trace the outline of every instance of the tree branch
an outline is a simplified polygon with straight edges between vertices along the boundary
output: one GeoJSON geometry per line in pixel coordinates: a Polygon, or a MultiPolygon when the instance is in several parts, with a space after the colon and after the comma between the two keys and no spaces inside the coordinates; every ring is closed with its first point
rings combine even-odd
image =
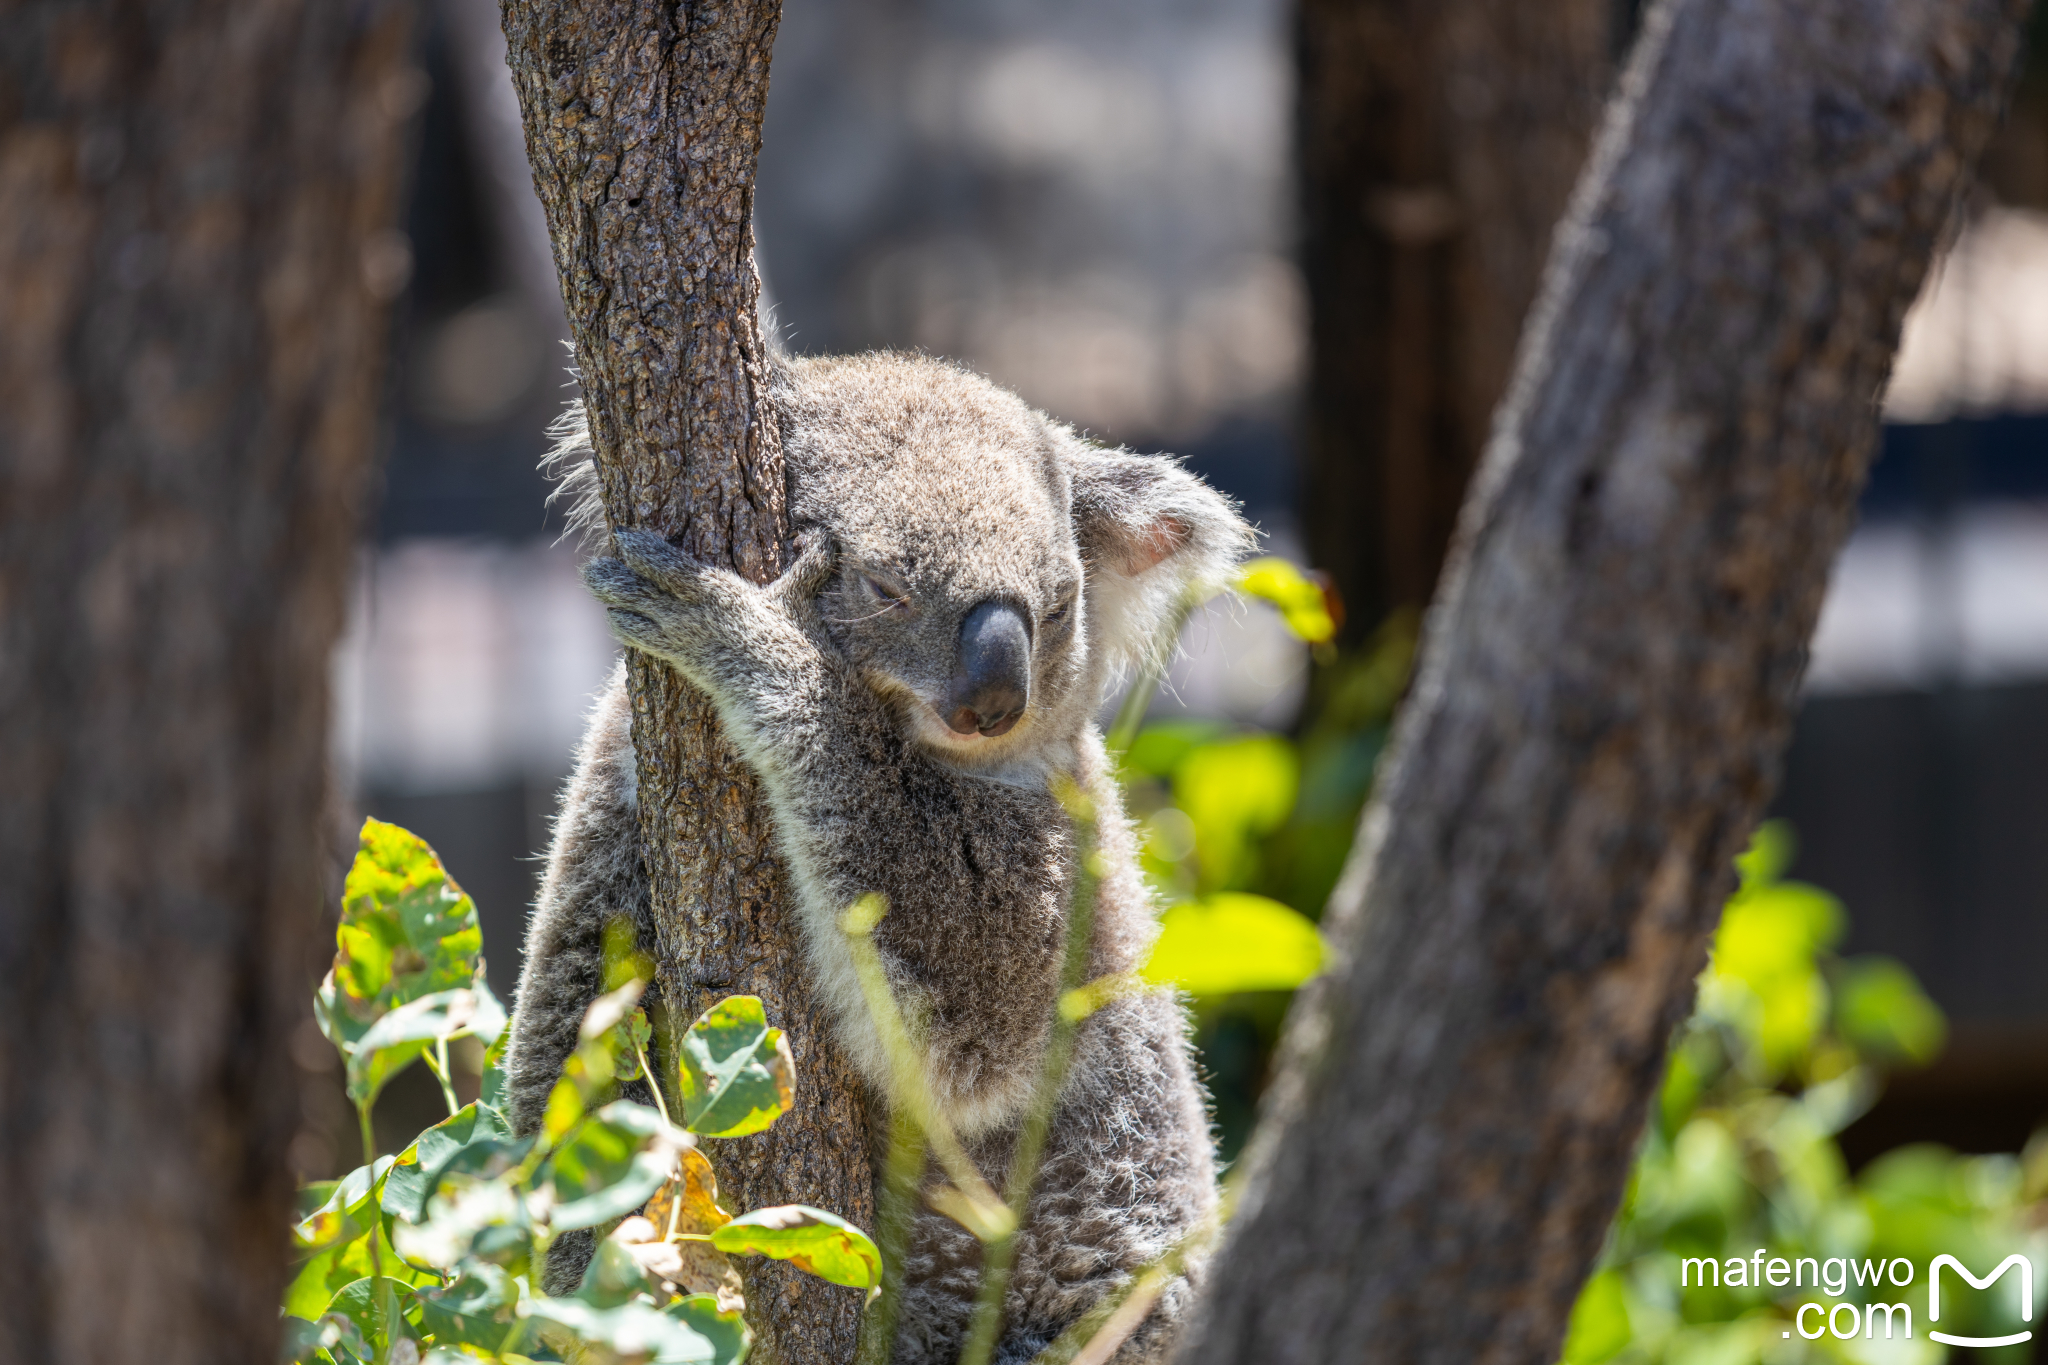
{"type": "MultiPolygon", "coordinates": [[[[684,550],[765,583],[788,562],[784,475],[774,416],[765,403],[767,352],[758,321],[751,218],[755,166],[779,5],[775,0],[681,7],[650,0],[504,0],[503,15],[535,179],[554,246],[610,525],[657,527],[684,550]]],[[[794,903],[753,777],[723,740],[708,705],[666,666],[630,655],[641,826],[660,934],[658,968],[664,1002],[685,1020],[727,993],[756,993],[799,1051],[798,1105],[768,1133],[707,1147],[728,1202],[739,1207],[804,1201],[872,1227],[873,1205],[866,1122],[854,1076],[838,1047],[801,955],[794,903]]],[[[851,1360],[860,1298],[771,1261],[742,1264],[757,1352],[772,1362],[851,1360]]]]}
{"type": "Polygon", "coordinates": [[[1236,1220],[1183,1355],[1189,1361],[1555,1361],[1569,1309],[1619,1200],[1672,1027],[1683,1018],[1738,853],[1773,786],[1828,569],[1850,527],[1902,318],[2001,103],[2016,54],[2021,0],[1676,0],[1655,10],[1559,240],[1509,397],[1465,510],[1413,697],[1327,924],[1341,964],[1297,1004],[1236,1220]]]}

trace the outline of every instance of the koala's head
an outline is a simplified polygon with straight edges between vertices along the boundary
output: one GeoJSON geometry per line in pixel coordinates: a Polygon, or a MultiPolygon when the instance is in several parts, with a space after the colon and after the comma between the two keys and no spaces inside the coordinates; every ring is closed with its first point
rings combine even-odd
{"type": "Polygon", "coordinates": [[[1229,502],[1170,460],[1096,448],[987,380],[941,361],[897,354],[778,360],[775,387],[795,526],[822,526],[837,543],[837,572],[819,602],[832,637],[868,684],[893,703],[912,737],[945,758],[969,766],[1001,766],[1078,734],[1123,671],[1172,643],[1161,636],[1190,592],[1217,584],[1252,543],[1252,533],[1229,502]]]}

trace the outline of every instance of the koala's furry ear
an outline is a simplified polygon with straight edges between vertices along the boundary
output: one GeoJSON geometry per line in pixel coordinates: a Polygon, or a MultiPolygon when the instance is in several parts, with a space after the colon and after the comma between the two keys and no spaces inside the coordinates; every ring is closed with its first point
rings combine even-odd
{"type": "Polygon", "coordinates": [[[1098,449],[1070,436],[1062,450],[1070,481],[1072,517],[1089,576],[1091,634],[1121,668],[1138,665],[1173,647],[1161,634],[1187,603],[1200,600],[1224,585],[1237,562],[1255,547],[1256,535],[1231,501],[1185,470],[1175,458],[1098,449]]]}

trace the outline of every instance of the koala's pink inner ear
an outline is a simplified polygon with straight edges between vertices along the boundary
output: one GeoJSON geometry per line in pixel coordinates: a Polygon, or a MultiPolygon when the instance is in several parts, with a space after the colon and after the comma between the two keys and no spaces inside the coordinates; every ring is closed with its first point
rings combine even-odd
{"type": "Polygon", "coordinates": [[[1179,551],[1189,543],[1191,532],[1187,523],[1173,516],[1162,516],[1153,522],[1123,537],[1121,568],[1125,574],[1133,577],[1143,573],[1179,551]]]}

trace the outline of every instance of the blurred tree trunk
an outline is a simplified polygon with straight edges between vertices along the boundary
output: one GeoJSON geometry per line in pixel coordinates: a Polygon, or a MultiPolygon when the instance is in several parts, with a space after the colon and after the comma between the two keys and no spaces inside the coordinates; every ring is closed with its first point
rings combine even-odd
{"type": "Polygon", "coordinates": [[[1299,81],[1296,131],[1311,339],[1302,509],[1311,562],[1331,573],[1347,604],[1346,639],[1358,641],[1394,608],[1422,608],[1433,589],[1467,482],[1506,384],[1523,319],[1536,292],[1551,235],[1582,165],[1614,67],[1614,50],[1627,16],[1611,0],[1298,0],[1296,35],[1299,81]]]}
{"type": "Polygon", "coordinates": [[[405,123],[420,82],[408,64],[411,6],[392,0],[313,4],[297,0],[29,0],[0,7],[0,691],[0,867],[0,1202],[9,1219],[0,1247],[0,1359],[48,1364],[273,1362],[293,1186],[286,1153],[300,1124],[300,1082],[288,1047],[307,1017],[317,932],[331,864],[328,683],[373,440],[387,301],[403,286],[409,255],[395,232],[405,123]]]}
{"type": "Polygon", "coordinates": [[[1570,1308],[1618,1204],[1672,1028],[1684,1017],[1738,854],[1773,787],[1828,570],[1850,527],[1901,322],[2004,96],[2026,0],[1672,0],[1652,10],[1613,114],[1558,241],[1500,425],[1469,498],[1423,650],[1423,669],[1326,923],[1339,963],[1296,1002],[1240,1204],[1182,1358],[1192,1362],[1555,1362],[1570,1308]]]}
{"type": "MultiPolygon", "coordinates": [[[[758,323],[752,228],[753,181],[779,0],[733,0],[719,9],[679,8],[652,0],[504,0],[503,16],[537,189],[548,218],[610,525],[658,527],[687,552],[765,583],[788,563],[784,475],[774,414],[766,407],[766,343],[758,323]]],[[[812,1203],[872,1228],[874,1205],[862,1094],[808,975],[793,896],[754,777],[724,740],[708,703],[666,665],[629,653],[642,832],[661,934],[658,983],[669,1010],[685,1021],[729,993],[757,994],[798,1052],[797,1106],[766,1133],[707,1146],[729,1206],[812,1203]]],[[[771,1260],[740,1263],[759,1358],[785,1365],[852,1360],[862,1298],[771,1260]]]]}

